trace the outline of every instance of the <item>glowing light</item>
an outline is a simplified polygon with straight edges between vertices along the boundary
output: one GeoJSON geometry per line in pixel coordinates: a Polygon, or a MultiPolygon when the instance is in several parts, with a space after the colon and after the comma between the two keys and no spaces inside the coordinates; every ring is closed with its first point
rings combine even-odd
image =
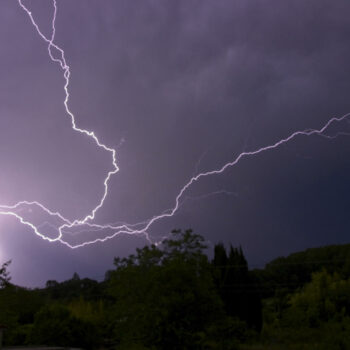
{"type": "MultiPolygon", "coordinates": [[[[69,108],[69,88],[71,73],[70,68],[65,59],[65,53],[63,49],[54,43],[56,30],[55,25],[57,14],[57,5],[56,0],[53,0],[52,32],[50,38],[44,35],[35,21],[32,12],[23,4],[22,0],[18,0],[19,6],[24,10],[41,39],[46,42],[49,56],[54,63],[58,63],[62,70],[65,82],[64,87],[65,97],[63,103],[67,114],[70,119],[73,130],[89,137],[95,142],[96,146],[111,154],[112,170],[108,172],[103,182],[104,190],[102,197],[95,207],[85,217],[71,221],[58,212],[51,210],[41,203],[34,201],[21,201],[13,205],[0,205],[0,215],[5,215],[14,217],[23,224],[31,228],[37,236],[49,242],[59,242],[73,249],[100,242],[104,242],[121,234],[134,235],[143,235],[147,240],[151,242],[148,231],[155,222],[174,216],[181,206],[181,201],[188,188],[201,179],[209,176],[218,175],[235,166],[244,158],[255,156],[267,151],[275,149],[299,136],[309,136],[316,135],[332,139],[342,135],[350,136],[350,134],[345,132],[339,132],[332,136],[324,133],[332,124],[344,121],[350,116],[350,112],[340,117],[334,117],[329,120],[319,129],[308,129],[294,132],[287,137],[269,145],[257,149],[252,151],[245,151],[241,153],[234,159],[222,165],[220,168],[198,173],[189,179],[189,180],[180,190],[174,201],[174,206],[160,214],[145,221],[133,224],[123,223],[106,224],[102,225],[93,223],[97,211],[103,206],[109,190],[109,182],[112,176],[119,171],[116,158],[116,150],[109,147],[99,140],[94,131],[78,128],[75,117],[69,108]],[[26,219],[22,213],[24,209],[28,209],[37,207],[54,219],[61,222],[57,226],[49,222],[44,222],[39,225],[35,225],[26,219]],[[113,232],[101,238],[91,239],[79,244],[71,244],[64,240],[63,234],[75,235],[84,232],[100,232],[104,230],[108,230],[113,232]],[[46,226],[57,229],[57,237],[53,238],[47,237],[40,231],[46,226]]],[[[235,193],[223,191],[218,191],[196,198],[204,198],[216,194],[236,195],[235,193]]]]}

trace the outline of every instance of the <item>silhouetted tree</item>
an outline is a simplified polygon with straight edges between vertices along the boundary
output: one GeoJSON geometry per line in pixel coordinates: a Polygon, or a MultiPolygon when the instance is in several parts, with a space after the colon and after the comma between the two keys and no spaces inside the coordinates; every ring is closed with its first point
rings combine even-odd
{"type": "Polygon", "coordinates": [[[247,261],[245,258],[241,247],[235,248],[230,244],[228,257],[225,249],[224,244],[220,243],[214,246],[214,257],[212,261],[213,271],[216,284],[220,295],[225,305],[225,310],[228,316],[237,317],[246,322],[248,326],[260,331],[262,324],[262,306],[257,281],[249,271],[247,261]]]}
{"type": "Polygon", "coordinates": [[[8,285],[11,279],[8,269],[9,266],[11,262],[11,260],[7,261],[8,262],[3,263],[0,269],[0,288],[3,288],[8,285]]]}
{"type": "MultiPolygon", "coordinates": [[[[174,231],[171,239],[165,240],[161,246],[147,246],[142,249],[137,249],[137,254],[124,259],[115,259],[116,270],[111,273],[109,282],[111,295],[115,298],[115,305],[113,309],[115,338],[121,346],[128,343],[127,348],[137,345],[162,349],[197,349],[211,338],[215,342],[220,336],[213,330],[213,326],[219,321],[225,319],[220,299],[215,289],[207,256],[202,252],[205,248],[203,237],[189,231],[174,231]]],[[[229,349],[228,346],[221,349],[229,349]]]]}
{"type": "Polygon", "coordinates": [[[215,282],[219,289],[220,293],[222,293],[222,288],[223,286],[226,282],[228,269],[227,265],[228,263],[228,259],[227,255],[226,250],[222,242],[220,242],[214,246],[214,257],[212,262],[215,282]]]}
{"type": "Polygon", "coordinates": [[[74,281],[79,281],[80,279],[80,277],[78,273],[74,272],[72,279],[74,281]]]}
{"type": "Polygon", "coordinates": [[[46,288],[49,288],[47,289],[57,287],[59,284],[56,280],[48,280],[46,283],[46,288]]]}

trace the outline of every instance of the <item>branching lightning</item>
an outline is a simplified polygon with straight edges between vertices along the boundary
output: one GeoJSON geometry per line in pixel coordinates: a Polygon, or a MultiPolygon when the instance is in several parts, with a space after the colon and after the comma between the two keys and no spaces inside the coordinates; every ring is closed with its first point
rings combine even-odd
{"type": "MultiPolygon", "coordinates": [[[[110,178],[120,170],[117,164],[116,150],[106,145],[98,138],[94,132],[77,127],[76,119],[69,107],[69,88],[71,73],[70,68],[66,61],[64,50],[54,42],[56,30],[57,5],[56,0],[52,0],[53,2],[52,33],[50,38],[43,34],[35,20],[31,11],[23,4],[22,0],[18,0],[19,7],[25,12],[40,38],[46,42],[49,56],[51,60],[59,65],[63,72],[65,97],[63,102],[66,113],[71,121],[71,125],[73,130],[89,137],[97,146],[110,154],[112,161],[112,169],[107,174],[103,182],[104,188],[103,194],[100,200],[85,217],[73,220],[69,220],[58,212],[50,210],[44,205],[35,201],[21,201],[13,205],[0,205],[0,214],[16,217],[23,224],[29,227],[41,238],[50,242],[59,242],[72,249],[81,247],[99,242],[104,242],[121,234],[136,235],[142,235],[150,241],[148,231],[155,222],[174,216],[181,206],[181,200],[185,200],[184,194],[193,184],[202,179],[209,176],[218,175],[235,166],[244,158],[253,157],[270,150],[274,150],[300,136],[310,136],[315,135],[332,139],[342,135],[350,136],[348,132],[339,132],[334,135],[330,135],[324,134],[331,125],[347,120],[350,115],[350,113],[344,115],[340,117],[334,117],[327,121],[323,126],[318,129],[308,129],[294,132],[287,137],[269,145],[257,149],[252,151],[245,151],[241,153],[232,160],[226,163],[219,168],[199,173],[190,178],[188,182],[182,187],[175,198],[173,207],[145,221],[133,224],[123,223],[104,224],[104,225],[93,223],[98,210],[103,207],[106,198],[108,194],[110,178]],[[54,225],[48,221],[37,225],[27,219],[22,213],[27,208],[39,208],[53,220],[59,224],[54,225]],[[66,234],[75,235],[83,232],[110,232],[102,237],[88,240],[82,243],[73,245],[64,240],[63,236],[66,234]],[[57,237],[51,238],[40,232],[46,226],[57,230],[57,237]]],[[[227,193],[224,190],[219,193],[227,193]]]]}

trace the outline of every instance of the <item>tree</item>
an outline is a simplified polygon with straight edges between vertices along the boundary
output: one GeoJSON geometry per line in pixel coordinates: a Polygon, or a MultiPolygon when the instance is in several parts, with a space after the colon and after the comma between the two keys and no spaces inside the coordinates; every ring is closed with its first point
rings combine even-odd
{"type": "Polygon", "coordinates": [[[267,264],[264,270],[257,270],[255,275],[262,281],[264,288],[264,297],[273,297],[278,289],[279,295],[286,299],[287,295],[292,291],[295,291],[311,281],[313,273],[320,271],[323,269],[330,273],[336,272],[344,279],[350,278],[350,243],[343,245],[333,245],[316,248],[311,248],[304,251],[291,254],[286,257],[280,257],[267,264]],[[282,285],[286,286],[289,288],[279,287],[282,285]]]}
{"type": "Polygon", "coordinates": [[[48,289],[57,287],[60,284],[55,280],[48,280],[46,283],[46,288],[48,289]]]}
{"type": "Polygon", "coordinates": [[[260,332],[262,325],[262,306],[258,283],[248,269],[248,265],[241,247],[235,249],[231,244],[228,256],[224,244],[220,243],[214,246],[214,257],[212,261],[214,279],[220,295],[224,303],[227,315],[231,317],[236,317],[246,322],[248,326],[260,332]]]}
{"type": "Polygon", "coordinates": [[[214,278],[215,282],[219,289],[221,294],[222,294],[222,288],[227,281],[225,280],[227,279],[228,259],[227,255],[226,250],[223,243],[221,242],[214,246],[214,257],[212,261],[213,268],[214,274],[214,278]]]}
{"type": "Polygon", "coordinates": [[[349,298],[350,292],[350,279],[346,280],[341,279],[338,274],[329,274],[327,271],[323,270],[312,274],[312,281],[301,290],[292,295],[290,299],[290,306],[287,313],[288,319],[294,326],[303,327],[319,327],[320,323],[329,321],[333,319],[337,319],[350,316],[350,302],[349,298]]]}
{"type": "Polygon", "coordinates": [[[11,263],[11,260],[8,261],[2,264],[2,266],[0,269],[0,288],[2,288],[6,287],[9,283],[11,279],[10,275],[8,271],[8,267],[11,263]]]}
{"type": "Polygon", "coordinates": [[[80,277],[78,273],[74,272],[73,277],[72,275],[72,280],[75,281],[80,281],[80,277]]]}
{"type": "Polygon", "coordinates": [[[216,292],[207,256],[202,252],[205,248],[204,239],[200,236],[195,234],[190,230],[184,231],[174,231],[171,239],[165,240],[161,246],[147,246],[142,249],[137,249],[137,254],[123,259],[115,259],[116,270],[110,273],[110,294],[115,300],[115,306],[113,310],[115,339],[122,345],[127,343],[126,347],[136,346],[154,347],[158,349],[196,349],[211,336],[208,330],[220,320],[224,319],[221,301],[216,292]]]}
{"type": "MultiPolygon", "coordinates": [[[[289,294],[287,307],[283,309],[279,318],[272,317],[264,326],[264,340],[278,342],[282,344],[304,344],[305,348],[329,349],[336,350],[350,349],[350,303],[349,299],[350,291],[350,279],[343,279],[340,274],[334,273],[332,274],[323,269],[312,274],[311,281],[292,294],[289,294]]],[[[270,317],[274,312],[270,309],[270,317]]]]}
{"type": "Polygon", "coordinates": [[[36,314],[31,335],[31,342],[35,344],[40,344],[59,346],[66,346],[83,347],[87,349],[93,348],[99,341],[96,331],[92,324],[86,321],[74,317],[66,307],[57,304],[55,305],[45,306],[36,314]]]}
{"type": "Polygon", "coordinates": [[[75,273],[71,279],[60,283],[54,280],[47,280],[46,285],[47,291],[50,298],[56,300],[63,299],[67,301],[78,299],[83,296],[87,300],[97,300],[101,297],[102,293],[103,286],[96,281],[86,278],[80,279],[80,277],[75,273]]]}

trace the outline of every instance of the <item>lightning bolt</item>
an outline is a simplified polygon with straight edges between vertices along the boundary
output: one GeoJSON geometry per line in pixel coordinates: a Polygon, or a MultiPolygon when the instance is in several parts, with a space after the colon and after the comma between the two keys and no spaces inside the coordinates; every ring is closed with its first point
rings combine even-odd
{"type": "Polygon", "coordinates": [[[70,96],[69,91],[70,78],[71,74],[69,65],[66,62],[64,50],[54,43],[56,29],[55,25],[57,14],[57,5],[56,0],[53,0],[54,11],[52,21],[52,34],[50,39],[44,35],[35,21],[31,11],[23,4],[22,0],[18,0],[19,5],[28,15],[32,24],[41,38],[48,44],[48,52],[51,60],[59,64],[62,70],[65,81],[64,87],[65,95],[64,104],[67,115],[70,117],[73,130],[82,134],[84,134],[91,138],[96,144],[99,147],[110,153],[112,157],[113,170],[109,171],[104,181],[104,193],[98,205],[84,218],[80,220],[76,220],[75,223],[83,223],[89,220],[93,220],[97,211],[101,208],[108,193],[108,184],[112,175],[116,174],[119,170],[116,159],[116,152],[114,149],[107,146],[99,140],[93,131],[79,128],[76,123],[75,116],[69,108],[69,100],[70,96]],[[59,54],[58,58],[54,57],[52,51],[53,47],[59,54]]]}
{"type": "MultiPolygon", "coordinates": [[[[199,173],[191,177],[187,183],[182,187],[175,198],[173,207],[166,210],[162,213],[142,222],[131,224],[127,223],[97,224],[93,223],[97,211],[103,206],[108,193],[110,178],[119,171],[116,158],[116,150],[101,142],[94,132],[77,127],[75,116],[69,108],[69,88],[71,73],[70,68],[66,61],[64,50],[54,42],[56,30],[57,5],[56,0],[53,0],[52,34],[50,38],[43,34],[35,20],[30,10],[23,4],[22,0],[18,0],[19,6],[24,10],[41,39],[47,43],[47,48],[50,59],[59,65],[62,70],[65,82],[64,87],[65,97],[63,102],[66,113],[71,121],[72,129],[92,139],[96,146],[111,154],[112,169],[107,174],[103,182],[104,188],[103,194],[100,200],[94,208],[84,217],[80,219],[69,220],[59,213],[51,210],[39,202],[33,201],[21,201],[13,205],[0,205],[0,215],[5,215],[12,216],[18,219],[20,223],[31,228],[37,236],[50,242],[59,242],[72,249],[74,249],[99,242],[104,242],[117,236],[122,234],[131,235],[141,235],[151,242],[148,232],[148,231],[154,223],[167,218],[173,217],[179,209],[185,193],[194,183],[206,177],[222,174],[226,170],[235,166],[243,159],[259,155],[259,154],[276,149],[300,136],[319,136],[333,139],[339,136],[349,136],[350,134],[346,132],[339,132],[332,136],[325,134],[328,128],[333,124],[348,121],[349,113],[339,117],[334,117],[328,120],[324,125],[317,129],[307,129],[295,132],[286,137],[269,145],[261,147],[255,150],[242,152],[232,160],[224,164],[219,168],[199,173]],[[41,210],[60,223],[53,224],[49,222],[45,222],[37,226],[31,222],[22,214],[25,209],[35,207],[41,210]],[[76,235],[81,233],[106,231],[108,230],[112,232],[106,235],[102,238],[91,239],[79,244],[70,244],[62,238],[64,234],[76,235]],[[57,237],[53,238],[48,237],[40,231],[45,225],[58,230],[57,237]]],[[[223,191],[219,191],[200,197],[205,197],[219,193],[234,194],[223,191]]],[[[152,242],[158,244],[159,242],[152,242]]]]}

